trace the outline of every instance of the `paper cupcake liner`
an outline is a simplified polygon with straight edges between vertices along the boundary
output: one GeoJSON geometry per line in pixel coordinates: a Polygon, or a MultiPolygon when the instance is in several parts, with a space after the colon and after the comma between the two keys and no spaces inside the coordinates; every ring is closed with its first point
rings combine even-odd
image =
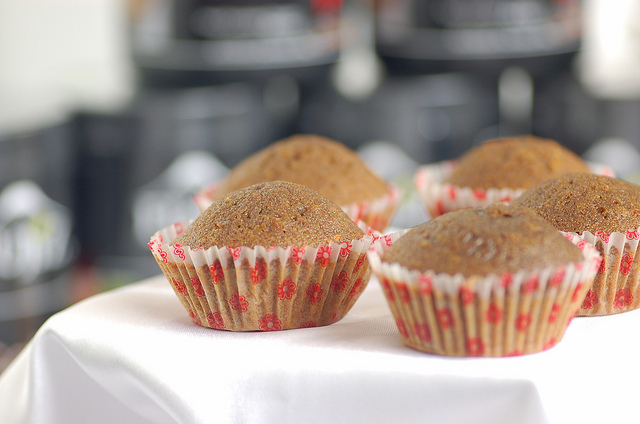
{"type": "Polygon", "coordinates": [[[176,244],[170,244],[191,222],[173,224],[161,230],[152,237],[149,246],[155,259],[189,315],[196,324],[206,327],[234,331],[268,331],[328,325],[342,319],[351,308],[367,285],[371,274],[366,254],[376,236],[370,232],[363,237],[349,242],[333,243],[316,247],[254,247],[194,249],[176,244]]]}
{"type": "Polygon", "coordinates": [[[585,231],[580,235],[573,233],[567,233],[579,237],[597,248],[603,259],[595,277],[593,285],[587,293],[578,312],[578,316],[593,316],[612,315],[640,308],[640,261],[635,261],[640,238],[640,228],[623,232],[614,232],[609,234],[599,231],[594,234],[585,231]]]}
{"type": "MultiPolygon", "coordinates": [[[[444,181],[451,173],[455,167],[456,161],[445,161],[421,166],[416,172],[414,179],[414,185],[423,203],[425,209],[432,218],[453,211],[468,208],[483,207],[493,203],[500,202],[509,203],[518,197],[525,191],[524,189],[494,188],[486,189],[455,186],[444,181]]],[[[614,171],[609,166],[588,162],[589,166],[594,173],[601,175],[614,176],[614,171]]]]}
{"type": "MultiPolygon", "coordinates": [[[[343,210],[347,213],[349,217],[355,221],[362,221],[376,231],[384,231],[389,225],[398,207],[400,199],[400,190],[396,185],[389,184],[389,189],[388,193],[371,201],[357,202],[347,205],[340,205],[343,210]]],[[[207,209],[213,202],[215,192],[220,183],[214,183],[204,188],[194,195],[194,201],[201,212],[207,209]]]]}
{"type": "Polygon", "coordinates": [[[405,232],[400,232],[387,236],[374,244],[368,253],[370,264],[374,273],[379,279],[404,344],[425,352],[450,356],[509,356],[533,353],[548,349],[560,341],[591,285],[601,259],[595,248],[576,237],[570,238],[583,251],[583,261],[579,263],[530,271],[466,278],[461,275],[436,274],[432,272],[411,271],[399,265],[382,262],[379,256],[405,232]]]}

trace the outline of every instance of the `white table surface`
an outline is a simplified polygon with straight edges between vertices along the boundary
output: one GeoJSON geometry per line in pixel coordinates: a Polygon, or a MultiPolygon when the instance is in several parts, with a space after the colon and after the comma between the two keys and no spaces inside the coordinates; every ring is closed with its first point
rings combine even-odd
{"type": "Polygon", "coordinates": [[[500,358],[447,358],[420,352],[403,346],[378,282],[374,277],[356,304],[345,318],[332,326],[265,333],[235,333],[198,327],[192,323],[164,277],[160,276],[89,298],[51,317],[0,378],[0,423],[352,423],[562,423],[640,423],[640,310],[609,317],[575,318],[562,341],[548,351],[520,357],[500,358]]]}

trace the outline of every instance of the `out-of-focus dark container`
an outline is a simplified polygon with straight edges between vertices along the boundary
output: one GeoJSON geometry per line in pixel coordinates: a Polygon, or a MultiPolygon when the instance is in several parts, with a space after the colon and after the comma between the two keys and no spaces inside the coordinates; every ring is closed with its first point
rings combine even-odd
{"type": "Polygon", "coordinates": [[[52,122],[42,123],[14,132],[0,132],[0,343],[8,345],[27,341],[50,315],[72,304],[73,263],[78,253],[73,230],[73,208],[74,204],[73,187],[75,156],[72,146],[71,127],[67,118],[52,122]]]}
{"type": "Polygon", "coordinates": [[[508,66],[517,66],[525,69],[535,77],[567,69],[580,46],[581,34],[582,9],[580,0],[530,0],[526,1],[496,0],[382,0],[377,2],[376,17],[376,50],[387,65],[390,72],[402,74],[453,72],[467,72],[494,77],[508,66]]]}
{"type": "Polygon", "coordinates": [[[483,80],[468,74],[450,73],[451,74],[393,77],[387,77],[369,99],[351,102],[331,87],[321,86],[309,93],[302,106],[299,128],[300,132],[320,133],[339,140],[353,148],[357,148],[364,143],[375,140],[389,141],[398,145],[412,158],[419,163],[424,163],[456,157],[476,143],[482,141],[484,129],[495,126],[497,122],[497,93],[484,84],[483,80]]]}
{"type": "Polygon", "coordinates": [[[206,85],[251,80],[261,80],[278,75],[287,75],[299,81],[312,81],[325,75],[338,56],[340,44],[340,13],[343,0],[146,0],[133,18],[132,39],[134,58],[144,83],[153,86],[177,85],[182,86],[206,85]]]}
{"type": "Polygon", "coordinates": [[[210,160],[211,167],[231,167],[251,152],[290,133],[292,122],[297,112],[297,87],[291,81],[278,79],[262,83],[237,83],[216,86],[180,89],[145,89],[124,109],[109,114],[83,113],[76,119],[76,136],[79,155],[78,201],[78,232],[84,259],[101,268],[117,268],[134,280],[159,273],[146,244],[154,232],[177,221],[197,217],[197,211],[192,195],[203,186],[212,182],[201,180],[209,175],[206,168],[200,175],[185,174],[170,178],[165,175],[177,159],[189,153],[197,159],[210,160]],[[144,202],[140,202],[141,196],[147,196],[144,202]]]}

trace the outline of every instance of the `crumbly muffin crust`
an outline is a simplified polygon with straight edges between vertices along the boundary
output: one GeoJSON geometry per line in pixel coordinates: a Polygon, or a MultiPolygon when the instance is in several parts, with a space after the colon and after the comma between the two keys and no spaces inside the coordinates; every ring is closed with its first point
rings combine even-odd
{"type": "Polygon", "coordinates": [[[583,259],[580,250],[558,232],[555,228],[528,209],[497,204],[493,204],[484,208],[466,209],[447,213],[417,226],[398,239],[383,255],[381,259],[385,262],[397,262],[405,267],[423,272],[429,270],[439,273],[455,274],[460,273],[466,277],[536,269],[553,265],[579,262],[583,259]]]}
{"type": "Polygon", "coordinates": [[[590,172],[589,168],[585,162],[577,155],[553,140],[530,136],[519,136],[488,141],[469,151],[461,157],[451,175],[444,181],[457,186],[487,189],[492,188],[529,188],[541,182],[557,176],[572,172],[590,172]]]}
{"type": "Polygon", "coordinates": [[[599,230],[609,234],[616,231],[623,232],[631,229],[636,230],[640,225],[640,186],[620,179],[587,173],[574,173],[558,177],[540,184],[524,192],[522,196],[514,201],[514,204],[530,208],[561,231],[580,233],[587,230],[593,234],[599,230]]]}
{"type": "Polygon", "coordinates": [[[193,248],[208,248],[212,246],[253,247],[257,245],[269,247],[274,246],[312,246],[361,238],[365,234],[348,216],[341,208],[317,192],[303,185],[282,181],[275,181],[256,184],[233,192],[210,206],[173,242],[193,248]]]}
{"type": "Polygon", "coordinates": [[[312,188],[339,205],[343,205],[375,199],[388,193],[389,188],[386,182],[373,173],[356,153],[342,144],[322,136],[301,134],[292,136],[277,142],[248,157],[235,166],[213,195],[219,199],[238,189],[261,182],[279,180],[294,182],[312,188]]]}

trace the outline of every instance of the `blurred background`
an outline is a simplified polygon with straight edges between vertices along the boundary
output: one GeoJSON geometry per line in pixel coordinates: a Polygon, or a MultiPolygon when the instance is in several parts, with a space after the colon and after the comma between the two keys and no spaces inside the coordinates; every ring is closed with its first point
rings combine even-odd
{"type": "Polygon", "coordinates": [[[331,137],[358,151],[379,174],[409,189],[393,225],[406,228],[425,219],[410,192],[412,175],[418,165],[453,158],[488,138],[527,133],[553,138],[587,159],[610,165],[620,177],[636,181],[640,162],[640,3],[635,0],[51,0],[0,0],[0,370],[51,314],[93,294],[160,274],[147,246],[150,236],[163,226],[198,215],[192,196],[202,187],[223,177],[229,169],[253,151],[294,133],[314,133],[331,137]]]}

